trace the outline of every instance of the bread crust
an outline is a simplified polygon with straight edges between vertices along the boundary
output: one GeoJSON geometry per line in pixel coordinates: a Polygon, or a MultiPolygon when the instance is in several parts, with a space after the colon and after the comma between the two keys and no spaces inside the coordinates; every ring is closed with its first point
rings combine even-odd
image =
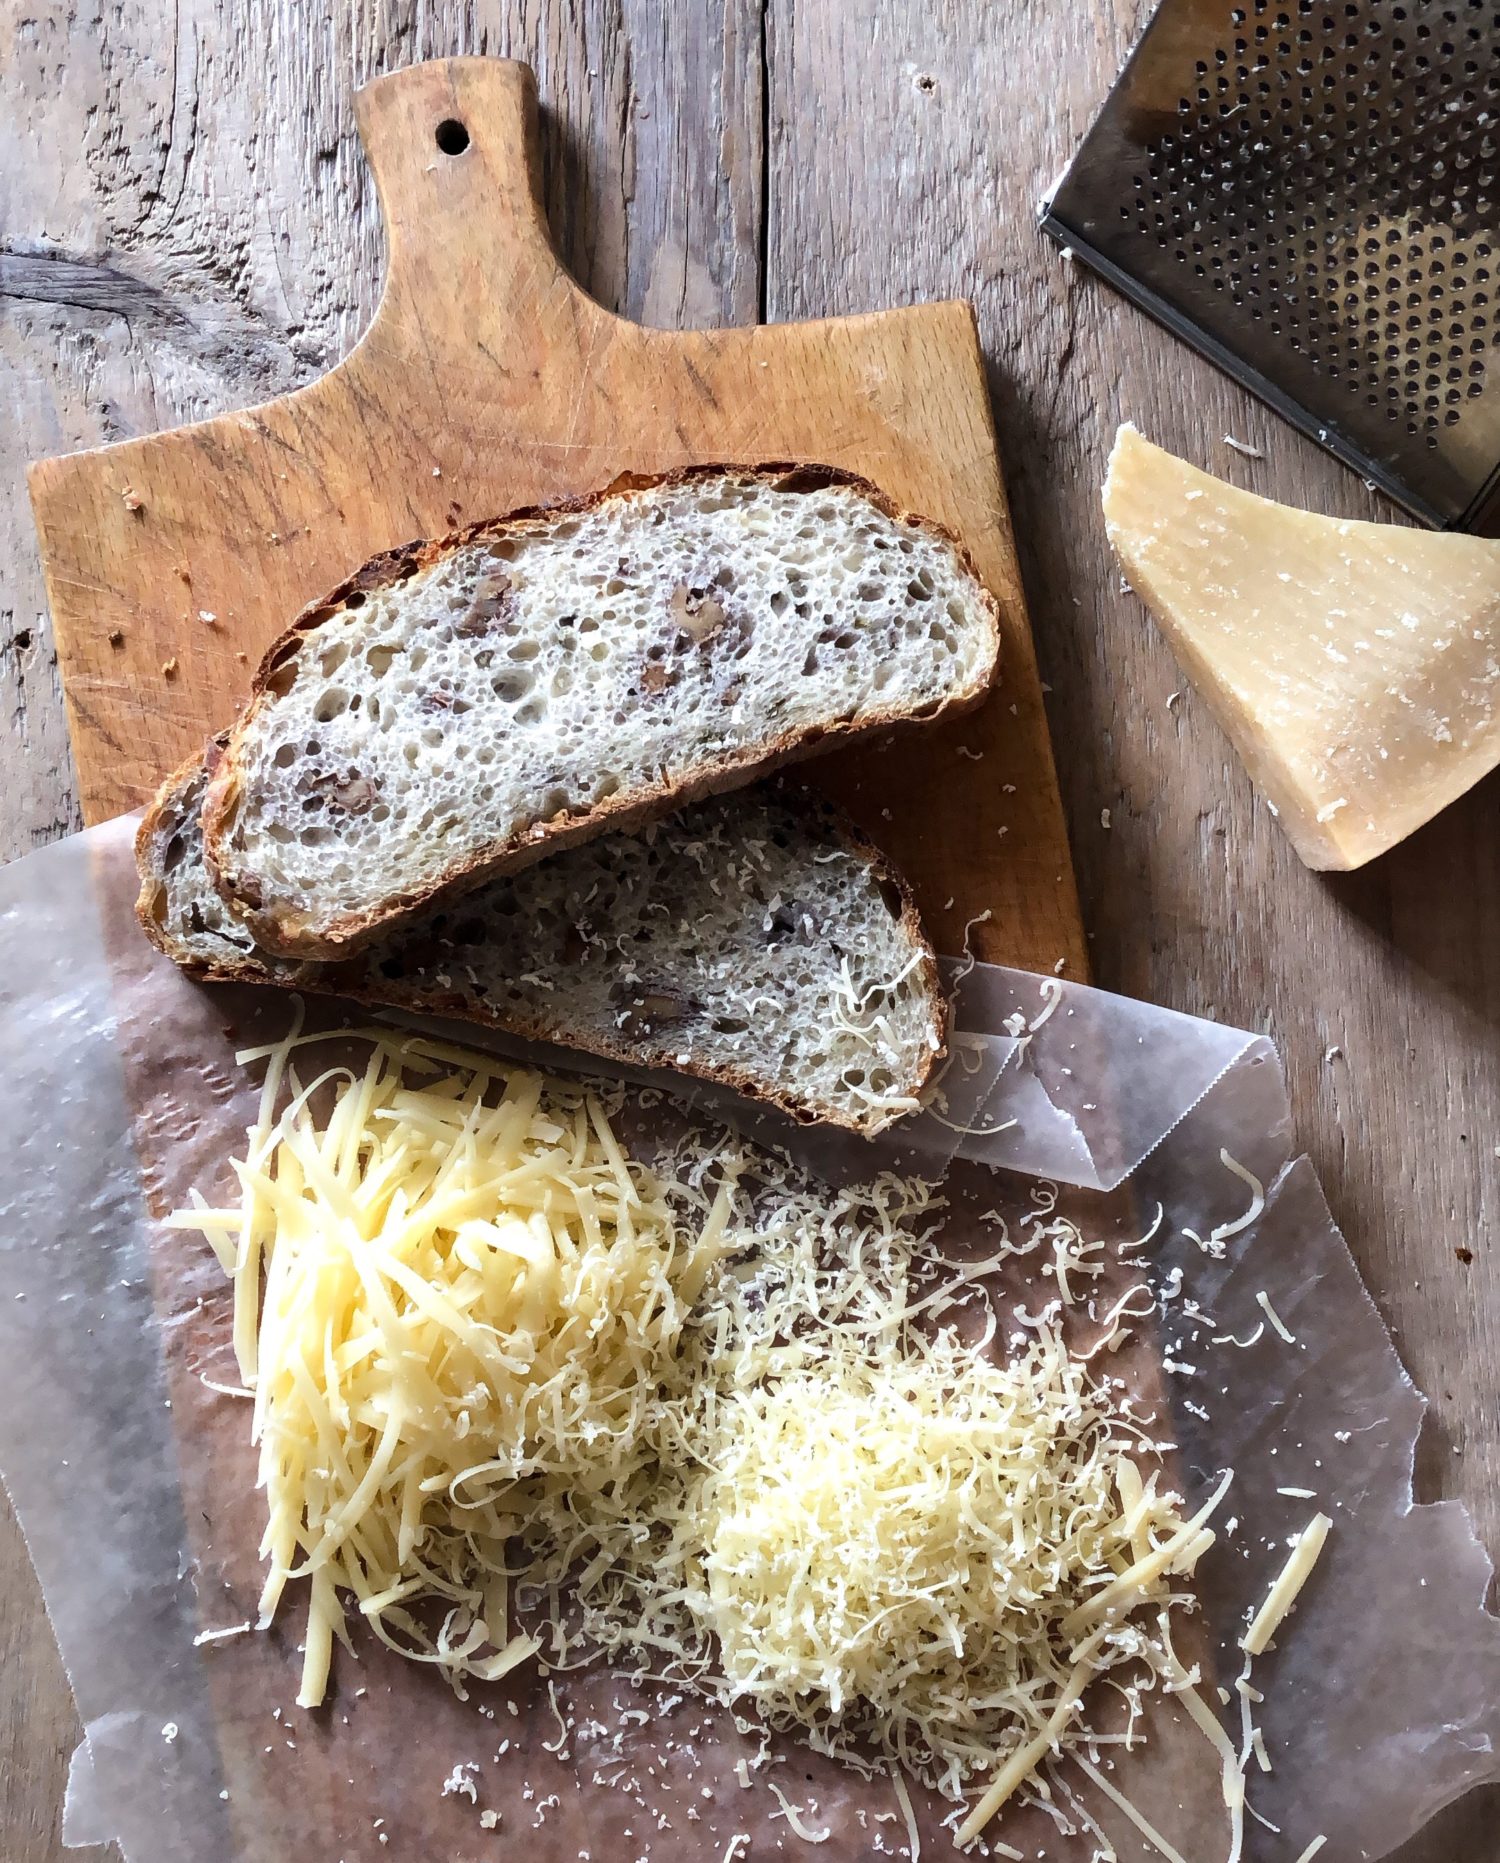
{"type": "MultiPolygon", "coordinates": [[[[423,993],[420,999],[356,954],[331,962],[274,960],[273,966],[249,956],[234,965],[204,962],[165,931],[158,908],[165,896],[165,879],[153,859],[160,836],[181,818],[182,794],[206,766],[212,781],[230,734],[226,731],[209,740],[202,753],[185,761],[164,782],[137,829],[134,852],[141,881],[135,912],[150,942],[195,981],[216,984],[251,984],[341,998],[364,1005],[443,1015],[534,1041],[559,1045],[559,1031],[536,1014],[484,1014],[460,994],[423,993]]],[[[866,863],[877,886],[893,890],[899,900],[901,932],[920,955],[918,970],[935,1011],[935,1043],[912,1090],[918,1096],[932,1081],[947,1055],[953,1008],[913,892],[904,875],[840,808],[793,781],[774,779],[779,794],[799,808],[816,809],[853,854],[866,863]]],[[[830,1109],[821,1116],[773,1088],[747,1068],[679,1059],[680,1047],[647,1041],[625,1042],[602,1028],[591,1030],[587,1045],[573,1038],[563,1045],[614,1063],[664,1069],[727,1087],[752,1101],[771,1107],[802,1125],[828,1125],[869,1137],[873,1129],[830,1109]]]]}
{"type": "Polygon", "coordinates": [[[351,955],[407,919],[464,895],[493,877],[520,870],[543,857],[607,831],[626,831],[834,747],[966,712],[983,702],[999,675],[999,605],[962,542],[935,520],[901,509],[868,479],[844,469],[804,462],[764,462],[748,465],[719,462],[654,474],[624,472],[593,493],[520,508],[435,540],[416,541],[374,556],[323,598],[309,605],[269,647],[253,678],[250,698],[232,730],[204,798],[202,818],[207,864],[215,888],[260,947],[281,957],[327,961],[351,955]],[[391,892],[378,908],[343,915],[316,926],[285,902],[263,903],[253,874],[236,867],[226,845],[244,789],[238,751],[262,711],[275,701],[270,682],[310,634],[346,607],[351,597],[407,580],[475,541],[503,532],[522,534],[564,516],[592,511],[611,499],[646,490],[692,483],[728,474],[782,483],[782,489],[813,492],[833,486],[856,489],[891,521],[913,525],[951,549],[980,590],[991,650],[974,688],[914,713],[888,709],[858,722],[842,721],[784,732],[756,747],[718,758],[690,780],[645,785],[610,796],[579,814],[541,824],[454,862],[437,884],[391,892]]]}

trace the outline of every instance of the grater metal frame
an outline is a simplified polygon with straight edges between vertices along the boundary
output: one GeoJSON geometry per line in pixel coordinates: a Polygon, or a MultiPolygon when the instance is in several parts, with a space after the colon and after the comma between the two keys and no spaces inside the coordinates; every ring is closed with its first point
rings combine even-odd
{"type": "MultiPolygon", "coordinates": [[[[1481,530],[1500,526],[1500,284],[1500,202],[1495,199],[1500,112],[1500,4],[1487,0],[1161,0],[1070,164],[1039,206],[1039,222],[1048,236],[1281,416],[1429,526],[1481,530]],[[1275,246],[1291,254],[1293,225],[1311,255],[1318,227],[1353,285],[1356,254],[1375,252],[1374,226],[1387,227],[1379,260],[1425,259],[1423,317],[1402,316],[1401,331],[1432,330],[1446,276],[1467,292],[1457,309],[1474,312],[1462,343],[1447,346],[1440,381],[1436,347],[1457,331],[1396,337],[1396,283],[1365,262],[1360,303],[1337,332],[1307,283],[1316,259],[1288,272],[1290,314],[1278,310],[1275,246]],[[1415,254],[1398,252],[1381,209],[1378,150],[1352,138],[1369,127],[1331,114],[1329,75],[1338,60],[1349,100],[1356,38],[1384,112],[1399,119],[1408,146],[1434,154],[1402,175],[1415,254]],[[1435,21],[1444,54],[1465,34],[1463,78],[1455,101],[1452,78],[1406,87],[1375,56],[1389,45],[1394,56],[1432,39],[1435,21]],[[1270,154],[1267,193],[1258,201],[1233,205],[1233,167],[1246,149],[1270,154]],[[1485,467],[1465,473],[1444,446],[1470,410],[1478,410],[1485,467]],[[1305,137],[1271,142],[1272,113],[1293,86],[1303,101],[1305,137]],[[1463,135],[1449,193],[1438,152],[1451,145],[1457,109],[1463,135]],[[1197,160],[1199,200],[1171,192],[1173,176],[1197,160]],[[1343,192],[1297,194],[1296,183],[1330,174],[1343,192]]],[[[1414,268],[1402,279],[1403,311],[1415,305],[1414,268]]],[[[1432,60],[1419,52],[1414,63],[1430,79],[1432,60]]]]}

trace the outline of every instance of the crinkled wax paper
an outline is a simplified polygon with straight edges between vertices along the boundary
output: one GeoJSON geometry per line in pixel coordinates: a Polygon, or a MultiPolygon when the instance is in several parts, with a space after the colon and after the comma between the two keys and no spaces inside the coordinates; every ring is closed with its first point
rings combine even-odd
{"type": "MultiPolygon", "coordinates": [[[[296,1608],[269,1631],[195,1645],[196,1637],[255,1617],[261,1515],[243,1400],[210,1387],[235,1384],[227,1289],[207,1248],[153,1220],[197,1186],[213,1195],[253,1113],[254,1085],[232,1051],[285,1029],[288,1003],[276,993],[195,987],[147,947],[131,923],[130,823],[115,823],[27,858],[0,876],[0,1096],[10,1163],[0,1195],[0,1468],[26,1533],[86,1729],[68,1801],[68,1841],[117,1840],[130,1863],[500,1859],[524,1843],[529,1863],[719,1863],[727,1851],[755,1863],[804,1850],[760,1776],[743,1789],[734,1762],[758,1746],[703,1703],[590,1670],[556,1681],[566,1738],[540,1683],[495,1684],[461,1703],[432,1675],[364,1646],[357,1665],[341,1655],[328,1709],[296,1711],[296,1608]]],[[[1270,1773],[1251,1764],[1248,1857],[1292,1861],[1320,1833],[1324,1863],[1380,1858],[1469,1786],[1500,1776],[1500,1624],[1483,1610],[1491,1566],[1456,1503],[1413,1507],[1410,1467],[1423,1409],[1293,1138],[1276,1056],[1263,1040],[1076,986],[981,966],[963,978],[946,1105],[886,1147],[796,1139],[801,1157],[838,1176],[894,1160],[946,1174],[956,1236],[968,1210],[1022,1210],[1048,1177],[1085,1233],[1128,1243],[1159,1221],[1149,1247],[1111,1255],[1111,1290],[1151,1276],[1160,1316],[1127,1376],[1160,1411],[1191,1499],[1233,1466],[1219,1543],[1199,1570],[1204,1617],[1196,1652],[1211,1679],[1233,1690],[1238,1638],[1303,1524],[1321,1507],[1336,1527],[1296,1611],[1254,1671],[1270,1773]],[[1194,1242],[1246,1211],[1250,1190],[1220,1159],[1224,1150],[1266,1185],[1265,1211],[1212,1256],[1194,1242]],[[1267,1323],[1264,1295],[1296,1343],[1267,1323]]],[[[1113,1777],[1192,1863],[1225,1855],[1224,1819],[1212,1751],[1169,1702],[1153,1706],[1149,1749],[1118,1759],[1113,1777]]],[[[908,1855],[892,1790],[779,1741],[770,1774],[825,1842],[825,1863],[908,1855]]],[[[1052,1770],[1053,1809],[1007,1814],[994,1832],[1028,1857],[1085,1862],[1102,1848],[1074,1805],[1075,1792],[1127,1860],[1147,1852],[1066,1763],[1052,1770]]],[[[924,1857],[953,1856],[942,1807],[918,1794],[924,1857]]]]}

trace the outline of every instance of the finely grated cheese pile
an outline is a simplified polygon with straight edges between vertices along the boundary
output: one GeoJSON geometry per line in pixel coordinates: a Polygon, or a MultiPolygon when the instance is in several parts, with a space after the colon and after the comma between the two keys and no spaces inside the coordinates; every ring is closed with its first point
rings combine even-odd
{"type": "Polygon", "coordinates": [[[900,1365],[871,1364],[851,1349],[826,1366],[735,1397],[719,1438],[723,1454],[695,1494],[707,1533],[703,1615],[715,1633],[722,1667],[735,1701],[847,1758],[869,1741],[951,1795],[1010,1742],[1018,1725],[1042,1726],[1070,1676],[1064,1623],[1131,1540],[1112,1468],[1118,1447],[1084,1373],[1055,1336],[1039,1338],[1017,1362],[996,1368],[946,1335],[928,1356],[900,1365]]]}
{"type": "Polygon", "coordinates": [[[368,1062],[297,1079],[297,1036],[245,1056],[268,1066],[235,1208],[194,1207],[171,1220],[209,1236],[236,1282],[236,1342],[253,1409],[267,1509],[265,1623],[292,1582],[309,1583],[303,1705],[325,1698],[334,1640],[347,1641],[345,1602],[390,1646],[464,1681],[493,1679],[526,1659],[554,1668],[601,1652],[639,1674],[664,1674],[867,1770],[894,1761],[956,1802],[982,1775],[990,1784],[957,1834],[967,1842],[1046,1759],[1089,1738],[1080,1703],[1089,1683],[1111,1672],[1135,1719],[1142,1687],[1187,1687],[1165,1627],[1212,1535],[1204,1523],[1220,1495],[1187,1521],[1156,1471],[1149,1442],[1059,1330],[1071,1275],[1088,1279],[1096,1249],[1042,1206],[1022,1236],[1000,1232],[992,1259],[959,1267],[935,1257],[928,1235],[943,1207],[928,1184],[889,1176],[836,1192],[726,1135],[689,1134],[650,1167],[629,1157],[597,1092],[416,1038],[367,1035],[368,1062]],[[1009,1356],[991,1349],[996,1317],[972,1285],[1008,1256],[1044,1249],[1059,1291],[1009,1356]]]}

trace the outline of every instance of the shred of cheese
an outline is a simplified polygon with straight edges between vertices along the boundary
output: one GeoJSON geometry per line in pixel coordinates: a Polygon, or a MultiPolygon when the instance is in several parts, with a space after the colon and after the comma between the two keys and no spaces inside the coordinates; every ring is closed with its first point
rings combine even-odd
{"type": "Polygon", "coordinates": [[[1214,1536],[1203,1525],[1216,1509],[1232,1481],[1232,1470],[1226,1470],[1213,1493],[1193,1517],[1177,1524],[1167,1539],[1109,1580],[1103,1589],[1088,1597],[1063,1623],[1065,1634],[1075,1635],[1096,1616],[1134,1608],[1153,1584],[1166,1573],[1177,1568],[1190,1573],[1200,1557],[1214,1542],[1214,1536]]]}
{"type": "Polygon", "coordinates": [[[1241,1647],[1250,1657],[1262,1654],[1296,1601],[1319,1557],[1333,1523],[1329,1516],[1318,1512],[1302,1531],[1280,1573],[1241,1642],[1241,1647]]]}
{"type": "Polygon", "coordinates": [[[1212,1234],[1215,1240],[1227,1239],[1252,1226],[1264,1211],[1266,1202],[1265,1188],[1261,1180],[1235,1159],[1226,1148],[1220,1148],[1220,1162],[1247,1186],[1251,1193],[1251,1204],[1242,1215],[1228,1224],[1216,1227],[1212,1234]]]}
{"type": "Polygon", "coordinates": [[[1170,1863],[1186,1863],[1180,1852],[1153,1826],[1130,1800],[1095,1766],[1080,1753],[1075,1756],[1077,1763],[1093,1782],[1137,1828],[1145,1839],[1170,1863]]]}
{"type": "Polygon", "coordinates": [[[920,1863],[921,1851],[920,1833],[909,1789],[899,1767],[893,1767],[891,1774],[894,1789],[907,1831],[909,1863],[920,1863]]]}
{"type": "Polygon", "coordinates": [[[1285,1343],[1295,1345],[1297,1342],[1295,1336],[1285,1324],[1273,1307],[1268,1294],[1263,1289],[1257,1291],[1256,1300],[1266,1315],[1273,1329],[1285,1343]]]}
{"type": "Polygon", "coordinates": [[[388,1646],[463,1685],[536,1658],[544,1672],[600,1653],[641,1676],[660,1672],[853,1766],[894,1765],[956,1802],[985,1774],[992,1780],[959,1832],[967,1843],[1052,1753],[1073,1753],[1089,1735],[1081,1700],[1094,1677],[1127,1665],[1138,1687],[1167,1678],[1166,1657],[1124,1619],[1192,1602],[1179,1583],[1214,1538],[1204,1525],[1228,1482],[1188,1521],[1161,1484],[1148,1437],[1064,1340],[1058,1315],[1096,1270],[1095,1251],[1044,1199],[996,1256],[1042,1253],[1060,1289],[1022,1348],[1000,1363],[947,1322],[950,1309],[997,1322],[971,1283],[987,1264],[948,1263],[923,1244],[941,1204],[930,1185],[889,1175],[837,1192],[726,1135],[691,1134],[649,1166],[631,1158],[597,1092],[420,1038],[368,1033],[368,1060],[298,1079],[296,1031],[252,1056],[267,1066],[259,1119],[239,1168],[239,1208],[182,1210],[173,1221],[206,1234],[235,1280],[235,1332],[267,1497],[265,1623],[293,1584],[310,1594],[301,1704],[324,1699],[335,1642],[347,1642],[346,1600],[388,1646]]]}
{"type": "Polygon", "coordinates": [[[1238,1863],[1243,1851],[1246,1802],[1245,1773],[1248,1756],[1237,1750],[1220,1720],[1209,1705],[1190,1683],[1190,1677],[1177,1664],[1176,1696],[1194,1722],[1219,1754],[1221,1766],[1221,1790],[1230,1821],[1230,1847],[1225,1863],[1238,1863]]]}
{"type": "Polygon", "coordinates": [[[195,1635],[193,1639],[193,1647],[198,1648],[233,1639],[252,1631],[253,1625],[247,1621],[237,1625],[205,1630],[195,1635]]]}
{"type": "Polygon", "coordinates": [[[1184,1227],[1182,1233],[1213,1258],[1222,1259],[1227,1241],[1251,1227],[1264,1212],[1266,1201],[1264,1186],[1260,1179],[1239,1163],[1225,1148],[1220,1148],[1220,1163],[1251,1190],[1251,1202],[1244,1213],[1226,1223],[1215,1225],[1206,1239],[1190,1228],[1184,1227]]]}
{"type": "Polygon", "coordinates": [[[847,957],[840,960],[841,976],[834,993],[833,1024],[838,1033],[867,1050],[868,1065],[847,1077],[845,1086],[868,1106],[867,1130],[876,1133],[921,1104],[915,1096],[899,1091],[893,1083],[910,1071],[902,1057],[902,1044],[892,1025],[891,1014],[900,987],[910,974],[928,960],[924,952],[917,952],[890,978],[870,980],[861,987],[855,983],[847,957]]]}
{"type": "Polygon", "coordinates": [[[770,1780],[768,1786],[779,1802],[781,1809],[779,1815],[784,1817],[788,1826],[797,1837],[810,1844],[819,1845],[828,1841],[832,1835],[831,1827],[816,1831],[805,1824],[802,1809],[791,1801],[776,1781],[770,1780]]]}
{"type": "Polygon", "coordinates": [[[956,1842],[963,1847],[974,1841],[993,1817],[1035,1771],[1050,1751],[1061,1745],[1061,1736],[1092,1675],[1089,1659],[1102,1641],[1102,1633],[1090,1639],[1044,1725],[1036,1735],[1013,1753],[956,1833],[956,1842]]]}
{"type": "Polygon", "coordinates": [[[1259,1322],[1253,1331],[1243,1340],[1231,1333],[1213,1336],[1211,1344],[1230,1344],[1239,1349],[1247,1349],[1258,1343],[1265,1333],[1265,1322],[1259,1322]]]}

